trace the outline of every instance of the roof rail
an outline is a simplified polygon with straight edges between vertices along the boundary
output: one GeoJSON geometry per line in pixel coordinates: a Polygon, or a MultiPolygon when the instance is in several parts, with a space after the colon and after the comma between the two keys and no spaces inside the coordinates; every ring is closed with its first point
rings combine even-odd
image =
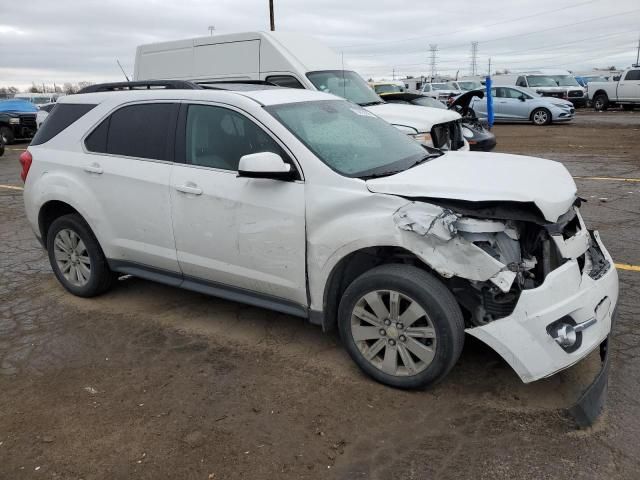
{"type": "Polygon", "coordinates": [[[96,84],[85,87],[76,93],[81,94],[99,92],[121,91],[132,90],[170,89],[182,89],[191,90],[202,89],[202,87],[192,82],[180,80],[150,80],[146,81],[117,82],[96,84]]]}

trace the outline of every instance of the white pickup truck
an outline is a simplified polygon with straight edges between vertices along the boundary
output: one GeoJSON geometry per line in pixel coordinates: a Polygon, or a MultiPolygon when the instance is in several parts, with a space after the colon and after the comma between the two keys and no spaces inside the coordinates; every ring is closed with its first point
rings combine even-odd
{"type": "Polygon", "coordinates": [[[588,95],[596,111],[604,111],[610,106],[622,105],[625,110],[633,110],[636,106],[640,106],[640,65],[636,65],[624,71],[617,82],[592,82],[587,85],[588,95]]]}

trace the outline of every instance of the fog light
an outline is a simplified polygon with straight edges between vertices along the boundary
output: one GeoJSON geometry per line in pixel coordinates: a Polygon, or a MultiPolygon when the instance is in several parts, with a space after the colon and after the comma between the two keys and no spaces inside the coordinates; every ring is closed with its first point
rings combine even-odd
{"type": "Polygon", "coordinates": [[[577,339],[577,335],[575,329],[572,325],[566,324],[562,324],[556,331],[554,339],[560,346],[564,348],[569,348],[576,344],[577,339]]]}

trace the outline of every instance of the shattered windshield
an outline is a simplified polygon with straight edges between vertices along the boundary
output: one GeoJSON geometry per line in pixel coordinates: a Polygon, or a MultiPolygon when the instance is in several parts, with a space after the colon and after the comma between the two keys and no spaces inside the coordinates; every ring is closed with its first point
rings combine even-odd
{"type": "Polygon", "coordinates": [[[322,71],[310,72],[306,75],[316,88],[320,91],[336,95],[363,106],[384,103],[380,98],[356,72],[340,70],[322,71]]]}
{"type": "Polygon", "coordinates": [[[427,157],[429,153],[416,141],[368,111],[354,104],[338,100],[324,100],[274,105],[266,108],[268,112],[276,118],[318,157],[322,161],[331,168],[344,176],[358,177],[390,175],[409,168],[427,157]]]}
{"type": "Polygon", "coordinates": [[[558,86],[577,86],[579,87],[580,85],[575,78],[575,77],[568,75],[555,75],[551,77],[554,79],[558,86]]]}
{"type": "Polygon", "coordinates": [[[458,82],[458,84],[461,89],[465,91],[475,90],[482,89],[483,87],[481,83],[476,81],[462,81],[458,82]]]}
{"type": "Polygon", "coordinates": [[[554,79],[549,76],[528,76],[527,79],[529,87],[556,87],[558,86],[554,79]]]}

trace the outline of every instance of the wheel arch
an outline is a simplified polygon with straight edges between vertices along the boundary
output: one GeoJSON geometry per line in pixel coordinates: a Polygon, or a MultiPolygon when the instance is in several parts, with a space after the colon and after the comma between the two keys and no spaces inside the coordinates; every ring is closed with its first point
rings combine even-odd
{"type": "Polygon", "coordinates": [[[339,302],[340,298],[348,286],[359,276],[375,267],[386,264],[407,264],[416,266],[432,273],[439,277],[441,277],[415,254],[403,247],[387,245],[385,246],[364,247],[351,252],[342,257],[332,268],[327,278],[324,288],[322,302],[322,313],[320,323],[325,331],[332,330],[336,327],[339,302]]]}
{"type": "Polygon", "coordinates": [[[49,228],[56,219],[67,214],[77,214],[84,218],[80,212],[70,204],[60,200],[49,200],[42,205],[38,213],[38,227],[42,242],[45,246],[47,243],[47,236],[49,228]]]}

